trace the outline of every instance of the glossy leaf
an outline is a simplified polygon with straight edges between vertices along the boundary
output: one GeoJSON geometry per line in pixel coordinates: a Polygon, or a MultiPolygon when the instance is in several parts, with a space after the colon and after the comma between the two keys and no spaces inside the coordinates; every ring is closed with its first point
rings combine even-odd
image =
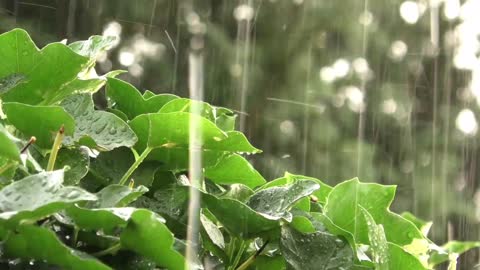
{"type": "MultiPolygon", "coordinates": [[[[283,256],[288,264],[294,269],[344,269],[352,269],[354,262],[352,249],[346,242],[339,238],[327,232],[320,231],[315,233],[303,234],[287,226],[282,226],[280,246],[283,256]]],[[[398,269],[408,269],[406,268],[395,268],[398,269]]]]}
{"type": "Polygon", "coordinates": [[[298,181],[290,185],[278,187],[273,187],[261,190],[248,199],[247,205],[257,212],[270,219],[276,220],[283,218],[288,221],[292,221],[292,214],[288,212],[295,202],[311,194],[316,190],[320,188],[320,185],[313,181],[298,181]]]}
{"type": "Polygon", "coordinates": [[[241,156],[237,154],[234,154],[220,160],[215,166],[211,167],[205,168],[205,177],[218,184],[232,184],[239,183],[247,186],[251,188],[254,188],[265,183],[265,179],[260,174],[246,159],[241,156]]]}
{"type": "Polygon", "coordinates": [[[112,36],[103,36],[93,35],[87,40],[74,42],[68,45],[68,47],[78,54],[89,58],[95,61],[99,54],[110,49],[114,46],[117,41],[116,37],[112,36]]]}
{"type": "MultiPolygon", "coordinates": [[[[55,164],[54,169],[65,169],[64,176],[64,185],[77,185],[80,181],[89,171],[90,159],[87,148],[80,147],[82,148],[63,148],[59,150],[56,160],[55,164]]],[[[47,155],[42,164],[45,169],[46,167],[49,155],[47,155]]]]}
{"type": "Polygon", "coordinates": [[[147,192],[149,192],[147,188],[143,186],[139,186],[135,188],[131,188],[127,186],[122,185],[112,184],[104,188],[96,194],[98,200],[87,203],[86,207],[91,208],[100,208],[119,207],[123,207],[128,205],[147,192]]]}
{"type": "Polygon", "coordinates": [[[90,209],[73,206],[66,210],[66,213],[69,220],[74,223],[76,227],[85,230],[100,230],[107,234],[113,234],[114,230],[120,227],[124,227],[132,215],[137,209],[132,207],[114,208],[108,208],[90,209]]]}
{"type": "Polygon", "coordinates": [[[107,95],[115,105],[115,108],[121,111],[127,115],[130,120],[142,114],[153,113],[157,112],[167,103],[178,98],[177,96],[169,94],[162,94],[146,97],[142,96],[140,92],[135,87],[128,83],[118,79],[112,78],[107,79],[107,95]]]}
{"type": "Polygon", "coordinates": [[[212,242],[214,244],[218,247],[222,249],[226,248],[225,247],[225,241],[222,233],[216,225],[208,218],[202,213],[200,216],[200,219],[202,226],[209,238],[212,242]]]}
{"type": "Polygon", "coordinates": [[[174,238],[172,234],[164,224],[162,219],[154,213],[147,210],[137,210],[131,217],[126,228],[121,232],[120,239],[122,247],[136,252],[156,262],[158,266],[167,268],[171,270],[180,270],[184,269],[185,260],[183,256],[171,248],[174,242],[174,238]]]}
{"type": "Polygon", "coordinates": [[[369,212],[377,224],[382,224],[388,241],[400,245],[407,245],[413,242],[414,239],[423,239],[423,234],[416,228],[414,224],[398,215],[390,212],[389,207],[393,199],[395,192],[395,186],[384,186],[372,183],[360,183],[357,178],[342,183],[333,188],[328,197],[324,208],[325,214],[335,225],[352,234],[357,243],[365,244],[369,244],[368,235],[368,228],[359,206],[361,206],[369,212]]]}
{"type": "Polygon", "coordinates": [[[220,198],[207,194],[203,194],[202,200],[208,208],[229,232],[239,237],[250,238],[260,234],[260,233],[268,231],[278,226],[276,219],[269,219],[251,208],[245,204],[236,200],[225,198],[220,198]]]}
{"type": "Polygon", "coordinates": [[[394,260],[395,258],[390,258],[389,249],[384,230],[382,225],[376,224],[374,219],[366,209],[360,206],[360,210],[363,214],[368,228],[368,236],[370,243],[370,247],[372,255],[376,270],[389,270],[390,259],[394,260]]]}
{"type": "Polygon", "coordinates": [[[59,129],[63,124],[66,135],[73,135],[75,127],[75,123],[73,119],[62,107],[56,106],[35,106],[19,103],[12,102],[3,104],[3,109],[9,121],[27,137],[34,136],[37,138],[36,145],[46,149],[50,149],[53,143],[55,137],[59,129]]]}
{"type": "Polygon", "coordinates": [[[6,130],[4,126],[0,124],[0,156],[11,160],[20,161],[20,152],[15,142],[17,139],[6,130]]]}
{"type": "Polygon", "coordinates": [[[16,232],[10,235],[4,244],[4,252],[8,257],[30,259],[45,261],[51,264],[59,266],[64,269],[81,270],[110,270],[111,268],[105,265],[96,259],[84,253],[71,249],[64,244],[56,237],[55,233],[45,228],[32,225],[24,224],[16,228],[16,232]]]}
{"type": "Polygon", "coordinates": [[[55,92],[59,91],[65,84],[75,79],[77,75],[84,67],[88,63],[89,59],[85,57],[78,55],[65,45],[61,43],[52,43],[40,50],[35,45],[25,31],[20,29],[16,29],[0,35],[0,59],[2,59],[2,64],[0,68],[0,79],[10,75],[25,76],[25,82],[17,85],[1,95],[4,102],[20,102],[33,105],[40,104],[51,104],[51,100],[45,97],[55,96],[55,92]]]}
{"type": "Polygon", "coordinates": [[[78,142],[89,147],[101,150],[111,150],[123,146],[131,147],[136,143],[137,139],[134,133],[125,122],[114,114],[103,111],[94,111],[92,97],[88,94],[79,94],[73,95],[66,99],[61,104],[67,112],[71,114],[75,120],[75,130],[73,138],[65,138],[66,143],[78,142]]]}
{"type": "Polygon", "coordinates": [[[85,191],[77,187],[69,186],[66,187],[62,186],[63,180],[63,171],[45,172],[30,176],[15,182],[3,188],[0,192],[0,211],[1,209],[0,219],[14,225],[23,219],[36,220],[48,216],[76,202],[96,200],[96,196],[85,191]]]}
{"type": "Polygon", "coordinates": [[[208,120],[199,116],[181,112],[176,112],[172,113],[154,113],[141,115],[130,121],[130,125],[137,135],[139,139],[135,147],[140,154],[146,147],[155,148],[150,154],[148,158],[164,162],[163,169],[174,170],[182,170],[188,168],[189,121],[194,121],[198,122],[203,140],[203,162],[205,167],[213,166],[223,157],[228,153],[257,151],[246,139],[243,134],[231,133],[232,137],[225,133],[208,120]],[[162,134],[158,137],[156,134],[162,134]]]}

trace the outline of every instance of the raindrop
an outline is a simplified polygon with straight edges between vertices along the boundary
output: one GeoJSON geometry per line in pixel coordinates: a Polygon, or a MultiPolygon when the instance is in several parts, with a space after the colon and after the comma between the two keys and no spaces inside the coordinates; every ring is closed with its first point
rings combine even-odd
{"type": "Polygon", "coordinates": [[[109,134],[113,135],[116,134],[116,129],[113,127],[112,126],[109,130],[109,134]]]}
{"type": "Polygon", "coordinates": [[[22,52],[23,57],[24,56],[27,56],[28,54],[28,52],[26,50],[22,52]]]}
{"type": "Polygon", "coordinates": [[[107,122],[104,122],[102,123],[96,127],[95,131],[98,135],[99,134],[104,131],[108,124],[107,122]]]}
{"type": "Polygon", "coordinates": [[[20,200],[22,196],[20,195],[16,195],[18,196],[14,198],[14,201],[19,201],[20,200]]]}

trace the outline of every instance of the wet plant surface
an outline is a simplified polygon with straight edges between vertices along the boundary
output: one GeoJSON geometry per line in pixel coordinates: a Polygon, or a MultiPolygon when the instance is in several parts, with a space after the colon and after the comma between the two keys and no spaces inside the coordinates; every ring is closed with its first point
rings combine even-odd
{"type": "Polygon", "coordinates": [[[220,269],[431,269],[443,263],[454,270],[458,256],[465,251],[480,246],[480,242],[450,242],[438,246],[426,236],[431,225],[409,213],[397,214],[389,210],[396,191],[396,186],[361,182],[356,178],[331,186],[316,178],[287,173],[282,177],[268,182],[246,159],[244,155],[260,153],[241,132],[235,130],[235,115],[231,110],[198,101],[146,91],[142,94],[135,87],[115,77],[122,72],[115,71],[101,76],[90,73],[100,52],[113,46],[115,39],[98,36],[72,44],[54,43],[38,50],[25,31],[17,29],[0,35],[0,59],[5,59],[0,74],[0,81],[7,82],[0,92],[2,103],[2,115],[0,127],[0,173],[2,188],[0,192],[0,230],[2,267],[8,269],[201,269],[213,264],[220,269]],[[198,171],[204,174],[199,183],[193,183],[190,159],[193,150],[202,157],[198,171]],[[189,202],[196,193],[201,198],[193,209],[198,217],[199,228],[191,229],[189,202]],[[104,86],[108,108],[96,109],[92,97],[104,86]],[[185,253],[193,244],[196,253],[189,257],[185,253]],[[199,231],[188,239],[188,230],[199,231]],[[192,141],[192,132],[199,137],[192,141]],[[192,122],[198,129],[191,130],[192,122]]]}

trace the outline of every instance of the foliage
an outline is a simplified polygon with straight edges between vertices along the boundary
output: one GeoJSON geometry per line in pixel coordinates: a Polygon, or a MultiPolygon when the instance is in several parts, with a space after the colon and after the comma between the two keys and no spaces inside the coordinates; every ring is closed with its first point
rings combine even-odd
{"type": "Polygon", "coordinates": [[[189,123],[195,120],[200,128],[205,179],[200,189],[201,199],[199,262],[209,260],[220,268],[232,269],[430,269],[448,260],[454,265],[458,254],[478,246],[477,242],[452,242],[439,247],[426,237],[425,224],[411,215],[398,215],[389,210],[397,187],[362,182],[355,178],[332,187],[316,178],[290,174],[267,183],[242,155],[261,152],[250,144],[243,134],[233,130],[235,120],[230,110],[201,103],[203,109],[200,115],[191,114],[188,107],[194,102],[171,95],[143,95],[132,86],[110,75],[91,78],[83,78],[87,70],[94,68],[95,58],[102,50],[108,49],[114,40],[97,36],[86,41],[67,45],[55,43],[38,50],[24,30],[15,29],[0,36],[0,57],[6,61],[0,72],[0,81],[17,79],[0,93],[4,113],[0,128],[0,174],[3,186],[0,192],[0,238],[2,242],[2,268],[18,265],[36,265],[38,269],[52,265],[72,269],[112,269],[119,265],[127,265],[133,269],[182,269],[202,266],[196,262],[185,262],[184,254],[187,211],[190,190],[195,188],[188,182],[189,123]],[[102,85],[106,85],[109,110],[95,110],[92,96],[102,85]],[[23,148],[31,136],[38,136],[38,143],[23,148]],[[95,86],[78,82],[84,79],[95,80],[95,86]]]}

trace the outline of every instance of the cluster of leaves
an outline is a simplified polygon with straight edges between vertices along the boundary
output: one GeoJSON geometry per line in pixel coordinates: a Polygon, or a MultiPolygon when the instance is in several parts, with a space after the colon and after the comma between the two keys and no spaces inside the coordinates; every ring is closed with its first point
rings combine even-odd
{"type": "Polygon", "coordinates": [[[183,269],[187,268],[246,269],[429,269],[449,260],[452,270],[459,254],[480,244],[476,242],[450,242],[440,248],[426,237],[431,225],[407,213],[399,215],[388,210],[395,194],[395,187],[349,180],[334,187],[314,178],[286,173],[284,177],[268,182],[241,155],[259,153],[241,132],[235,131],[235,117],[231,110],[167,94],[141,93],[131,85],[114,77],[121,71],[114,71],[102,76],[96,75],[94,67],[97,55],[112,46],[113,38],[97,36],[71,44],[53,43],[39,50],[23,30],[15,29],[0,36],[0,56],[3,60],[0,72],[1,121],[0,126],[0,212],[1,267],[13,269],[117,269],[183,269]],[[188,224],[188,203],[192,188],[201,192],[199,241],[197,261],[186,263],[184,254],[188,224]],[[189,125],[192,120],[199,126],[204,179],[200,189],[193,188],[188,178],[189,152],[189,125]],[[102,110],[95,109],[92,95],[105,86],[109,108],[102,110]],[[189,113],[192,105],[203,108],[199,114],[189,113]]]}

